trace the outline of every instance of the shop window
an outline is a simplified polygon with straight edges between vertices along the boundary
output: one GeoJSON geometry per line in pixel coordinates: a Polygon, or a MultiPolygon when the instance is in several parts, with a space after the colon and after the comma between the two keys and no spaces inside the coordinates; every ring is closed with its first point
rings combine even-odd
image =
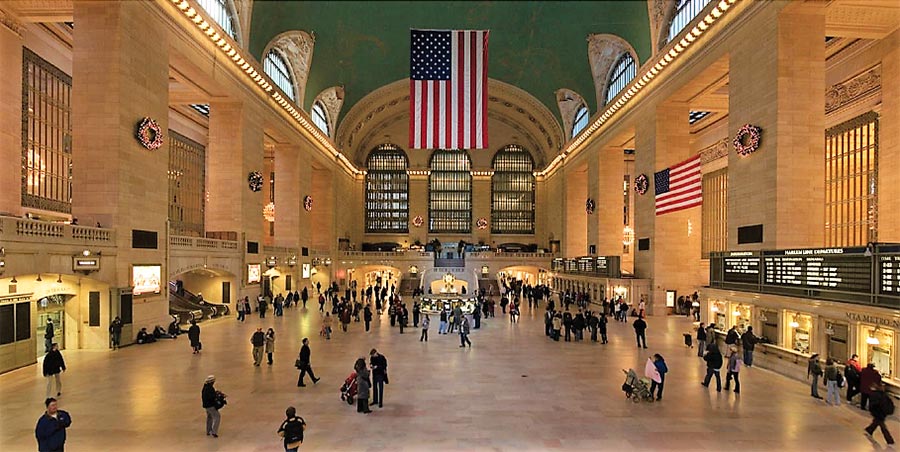
{"type": "Polygon", "coordinates": [[[704,175],[703,174],[702,185],[703,205],[702,203],[701,252],[703,258],[708,258],[711,252],[725,251],[727,246],[727,167],[704,175]]]}
{"type": "Polygon", "coordinates": [[[725,303],[720,301],[715,301],[711,309],[713,314],[712,321],[715,325],[716,329],[722,331],[726,331],[727,319],[727,307],[725,303]]]}
{"type": "Polygon", "coordinates": [[[826,246],[844,247],[849,246],[863,246],[870,242],[877,241],[877,170],[879,121],[877,113],[869,112],[827,130],[825,144],[825,226],[826,246]]]}
{"type": "Polygon", "coordinates": [[[843,362],[850,357],[848,344],[849,336],[849,325],[830,322],[826,322],[826,326],[825,333],[828,339],[827,346],[827,357],[838,362],[843,362]]]}
{"type": "Polygon", "coordinates": [[[892,357],[894,338],[894,331],[880,328],[863,327],[863,335],[867,348],[865,359],[867,363],[874,363],[876,368],[883,376],[888,378],[892,376],[892,357]]]}
{"type": "Polygon", "coordinates": [[[760,319],[762,326],[761,335],[770,343],[775,344],[779,344],[780,338],[779,318],[777,311],[771,311],[765,310],[760,312],[760,319]]]}
{"type": "Polygon", "coordinates": [[[751,309],[750,306],[739,304],[732,308],[732,316],[733,320],[732,325],[736,326],[737,330],[742,333],[746,331],[748,327],[752,325],[751,309]]]}
{"type": "Polygon", "coordinates": [[[811,316],[800,314],[790,314],[789,329],[790,345],[792,350],[805,354],[809,354],[811,349],[811,342],[812,320],[811,316]]]}
{"type": "Polygon", "coordinates": [[[71,213],[72,187],[72,131],[71,100],[72,78],[28,49],[23,48],[22,101],[22,206],[64,213],[71,213]]]}
{"type": "Polygon", "coordinates": [[[390,144],[379,145],[367,158],[366,189],[366,233],[406,233],[409,229],[409,191],[408,160],[406,154],[397,146],[390,144]]]}
{"type": "Polygon", "coordinates": [[[491,215],[491,229],[494,234],[534,234],[534,226],[535,206],[534,202],[535,180],[533,172],[533,161],[531,155],[522,148],[516,145],[509,145],[498,152],[493,159],[492,192],[491,215]]]}

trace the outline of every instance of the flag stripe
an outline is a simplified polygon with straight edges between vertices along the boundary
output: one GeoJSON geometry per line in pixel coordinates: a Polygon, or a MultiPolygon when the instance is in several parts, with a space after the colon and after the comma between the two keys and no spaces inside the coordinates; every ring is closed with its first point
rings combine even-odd
{"type": "Polygon", "coordinates": [[[451,31],[411,30],[410,89],[410,114],[409,139],[410,147],[415,149],[454,148],[477,149],[486,148],[488,143],[487,126],[487,83],[488,42],[489,30],[455,30],[451,31]]]}
{"type": "Polygon", "coordinates": [[[700,156],[698,155],[655,174],[654,178],[656,195],[655,200],[656,216],[702,205],[702,177],[700,156]]]}

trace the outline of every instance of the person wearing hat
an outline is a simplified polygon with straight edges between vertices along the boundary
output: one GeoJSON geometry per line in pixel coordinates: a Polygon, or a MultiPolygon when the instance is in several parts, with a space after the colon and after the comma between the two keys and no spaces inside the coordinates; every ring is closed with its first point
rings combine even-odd
{"type": "Polygon", "coordinates": [[[216,438],[220,422],[219,405],[216,388],[215,390],[214,385],[216,379],[215,375],[209,375],[206,379],[202,391],[202,405],[207,414],[206,423],[206,435],[216,438]]]}
{"type": "Polygon", "coordinates": [[[730,348],[730,357],[729,355],[726,371],[727,369],[725,388],[724,388],[727,392],[730,388],[731,380],[733,379],[735,384],[734,393],[739,394],[740,392],[740,388],[739,373],[742,361],[737,352],[738,350],[737,346],[733,345],[730,348]]]}
{"type": "Polygon", "coordinates": [[[817,399],[823,399],[818,393],[818,382],[819,378],[824,372],[818,358],[819,357],[818,353],[813,353],[808,360],[808,371],[807,378],[812,377],[811,386],[811,396],[817,399]]]}

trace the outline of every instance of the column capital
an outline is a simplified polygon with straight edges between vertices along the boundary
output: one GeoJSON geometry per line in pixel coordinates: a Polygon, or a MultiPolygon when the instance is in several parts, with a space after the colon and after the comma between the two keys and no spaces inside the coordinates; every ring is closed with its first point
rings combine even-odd
{"type": "Polygon", "coordinates": [[[25,29],[24,25],[16,16],[9,12],[1,8],[0,9],[0,22],[3,26],[11,31],[20,37],[22,37],[25,29]]]}

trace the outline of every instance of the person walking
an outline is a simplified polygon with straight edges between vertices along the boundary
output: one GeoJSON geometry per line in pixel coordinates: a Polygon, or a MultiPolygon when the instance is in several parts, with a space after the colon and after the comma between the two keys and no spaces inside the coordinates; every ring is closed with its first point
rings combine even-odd
{"type": "Polygon", "coordinates": [[[857,354],[853,354],[850,359],[846,362],[845,367],[844,375],[847,381],[847,389],[846,400],[850,403],[855,395],[860,393],[860,376],[861,368],[857,354]]]}
{"type": "Polygon", "coordinates": [[[372,405],[378,405],[379,409],[383,407],[384,397],[384,386],[388,381],[387,367],[388,365],[386,357],[373,348],[370,352],[370,362],[373,385],[373,398],[372,405]]]}
{"type": "Polygon", "coordinates": [[[697,329],[696,336],[698,343],[698,351],[697,353],[698,357],[703,357],[707,347],[707,332],[705,328],[703,323],[700,323],[697,329]]]}
{"type": "Polygon", "coordinates": [[[321,378],[316,378],[310,362],[311,351],[308,345],[308,338],[302,338],[302,346],[295,366],[300,370],[297,386],[300,387],[306,387],[305,383],[303,382],[304,376],[308,373],[314,384],[318,383],[321,378]]]}
{"type": "Polygon", "coordinates": [[[369,408],[369,395],[371,384],[369,371],[364,358],[358,358],[354,366],[354,369],[356,373],[357,389],[357,412],[360,413],[368,414],[372,412],[369,408]]]}
{"type": "Polygon", "coordinates": [[[647,349],[646,337],[645,333],[646,331],[647,325],[642,316],[639,315],[637,319],[633,323],[633,327],[635,331],[637,342],[637,347],[647,349]]]}
{"type": "Polygon", "coordinates": [[[265,351],[267,358],[268,365],[273,365],[273,357],[275,346],[275,333],[273,329],[269,328],[265,335],[265,351]]]}
{"type": "Polygon", "coordinates": [[[224,405],[224,394],[220,395],[214,386],[216,379],[215,375],[209,375],[205,381],[201,392],[202,406],[206,411],[206,432],[207,436],[218,437],[218,430],[221,418],[219,411],[224,405]]]}
{"type": "Polygon", "coordinates": [[[830,405],[840,406],[840,391],[839,386],[842,381],[843,377],[832,358],[828,358],[826,362],[826,367],[824,371],[824,375],[827,392],[826,395],[826,403],[830,405]]]}
{"type": "Polygon", "coordinates": [[[326,340],[330,340],[332,332],[333,318],[331,317],[329,312],[326,312],[323,321],[323,329],[325,334],[326,340]]]}
{"type": "Polygon", "coordinates": [[[883,382],[879,381],[869,388],[870,390],[869,411],[873,419],[869,426],[864,429],[866,434],[871,438],[876,428],[880,428],[883,435],[888,445],[893,445],[895,442],[885,423],[887,417],[893,414],[895,410],[895,405],[885,391],[885,387],[883,382]]]}
{"type": "Polygon", "coordinates": [[[448,317],[446,309],[442,309],[440,313],[440,317],[439,330],[438,334],[446,334],[447,332],[447,319],[448,317]]]}
{"type": "Polygon", "coordinates": [[[35,436],[37,440],[39,452],[63,452],[66,439],[66,430],[71,424],[71,417],[68,412],[58,409],[58,402],[56,398],[49,397],[45,399],[45,405],[46,411],[38,420],[35,429],[35,436]]]}
{"type": "Polygon", "coordinates": [[[257,328],[256,332],[252,334],[250,341],[252,345],[252,353],[254,364],[254,366],[259,366],[262,360],[263,353],[266,340],[265,335],[262,330],[262,328],[257,328]]]}
{"type": "Polygon", "coordinates": [[[194,354],[199,354],[202,347],[200,340],[200,329],[196,321],[192,319],[190,323],[191,325],[188,330],[188,337],[194,354]]]}
{"type": "Polygon", "coordinates": [[[470,331],[470,327],[468,319],[466,316],[462,316],[460,321],[459,328],[459,334],[461,343],[460,348],[466,347],[466,343],[471,348],[472,344],[468,337],[470,331]]]}
{"type": "Polygon", "coordinates": [[[553,340],[558,342],[560,340],[561,332],[562,327],[563,323],[561,315],[557,312],[553,314],[552,323],[553,332],[552,336],[553,340]]]}
{"type": "Polygon", "coordinates": [[[258,305],[259,317],[260,319],[264,319],[267,308],[268,303],[267,296],[260,296],[258,300],[258,305]]]}
{"type": "Polygon", "coordinates": [[[117,350],[120,346],[121,340],[121,336],[123,325],[121,320],[119,316],[116,316],[110,325],[109,329],[111,340],[111,345],[113,350],[117,350]]]}
{"type": "Polygon", "coordinates": [[[737,346],[731,346],[731,353],[728,359],[726,370],[727,371],[726,378],[725,389],[727,392],[730,388],[731,380],[734,379],[735,386],[734,387],[734,393],[739,394],[740,392],[740,386],[739,375],[741,364],[741,358],[737,355],[737,346]]]}
{"type": "Polygon", "coordinates": [[[430,318],[429,314],[425,314],[424,318],[422,320],[422,332],[420,338],[420,342],[423,341],[427,342],[428,340],[428,329],[430,325],[430,318]]]}
{"type": "Polygon", "coordinates": [[[364,309],[364,315],[363,315],[365,326],[365,331],[368,332],[370,331],[370,325],[373,318],[373,315],[371,307],[371,306],[367,303],[364,309]]]}
{"type": "MultiPolygon", "coordinates": [[[[303,418],[296,415],[296,410],[292,405],[285,410],[286,418],[282,423],[276,433],[283,439],[285,452],[297,452],[303,441],[306,424],[303,418]]],[[[306,288],[303,289],[305,294],[306,288]]]]}
{"type": "Polygon", "coordinates": [[[66,371],[65,363],[57,343],[52,343],[49,352],[45,355],[42,367],[43,374],[47,379],[46,398],[50,398],[53,380],[55,380],[57,392],[56,397],[61,396],[61,373],[66,371]]]}
{"type": "Polygon", "coordinates": [[[703,358],[707,365],[707,370],[705,378],[701,384],[705,387],[709,387],[710,382],[712,377],[715,376],[717,387],[717,392],[721,392],[722,387],[721,384],[720,370],[723,364],[723,358],[718,348],[718,347],[710,345],[708,351],[703,358]]]}
{"type": "Polygon", "coordinates": [[[870,362],[860,373],[860,390],[861,394],[860,403],[860,407],[863,411],[867,409],[868,401],[872,393],[872,387],[877,383],[881,383],[881,375],[876,369],[875,364],[870,362]]]}
{"type": "Polygon", "coordinates": [[[303,309],[306,309],[306,304],[309,298],[308,288],[305,285],[302,290],[300,295],[303,307],[303,309]]]}
{"type": "Polygon", "coordinates": [[[815,353],[808,359],[808,369],[807,378],[812,377],[810,388],[811,392],[811,396],[817,399],[823,399],[818,393],[818,383],[819,377],[823,374],[823,370],[819,361],[817,352],[815,353]]]}
{"type": "Polygon", "coordinates": [[[46,322],[44,338],[45,338],[45,354],[50,352],[52,347],[54,336],[55,338],[55,330],[54,325],[51,319],[47,317],[47,322],[46,322]]]}
{"type": "Polygon", "coordinates": [[[747,330],[741,337],[743,352],[743,362],[748,367],[752,367],[753,355],[755,347],[759,340],[757,336],[754,335],[752,326],[748,326],[747,330]]]}
{"type": "Polygon", "coordinates": [[[243,299],[239,299],[237,303],[237,321],[244,323],[246,316],[246,312],[243,299]]]}
{"type": "Polygon", "coordinates": [[[653,376],[658,376],[658,380],[651,377],[650,395],[651,393],[651,397],[656,389],[656,400],[659,401],[662,399],[663,389],[665,380],[665,376],[668,371],[668,368],[664,359],[660,354],[654,354],[652,358],[652,363],[657,373],[653,376]]]}

